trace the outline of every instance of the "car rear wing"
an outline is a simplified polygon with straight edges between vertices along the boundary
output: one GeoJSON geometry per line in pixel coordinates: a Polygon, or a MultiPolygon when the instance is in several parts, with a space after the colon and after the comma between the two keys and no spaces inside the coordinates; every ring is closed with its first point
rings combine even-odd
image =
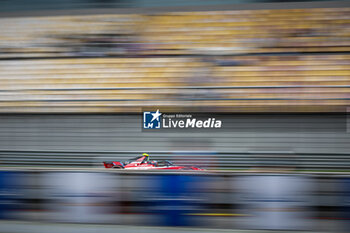
{"type": "Polygon", "coordinates": [[[124,164],[122,162],[118,161],[104,161],[103,163],[105,168],[124,168],[124,164]]]}

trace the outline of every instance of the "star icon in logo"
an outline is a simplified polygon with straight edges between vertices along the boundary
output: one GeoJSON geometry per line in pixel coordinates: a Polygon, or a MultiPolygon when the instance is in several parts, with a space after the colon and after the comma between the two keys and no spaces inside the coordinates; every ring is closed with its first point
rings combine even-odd
{"type": "Polygon", "coordinates": [[[159,116],[163,115],[161,114],[163,113],[159,113],[159,108],[155,113],[151,113],[151,114],[153,117],[151,121],[152,123],[156,118],[158,122],[159,120],[159,116]]]}

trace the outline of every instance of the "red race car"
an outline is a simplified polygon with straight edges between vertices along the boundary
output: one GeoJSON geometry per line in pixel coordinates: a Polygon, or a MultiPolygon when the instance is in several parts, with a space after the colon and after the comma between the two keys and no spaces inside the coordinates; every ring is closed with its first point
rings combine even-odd
{"type": "Polygon", "coordinates": [[[191,166],[177,166],[166,160],[158,161],[150,161],[149,156],[148,154],[144,153],[143,155],[130,160],[125,161],[123,162],[119,161],[103,162],[105,168],[125,169],[142,170],[204,170],[199,168],[191,166]]]}

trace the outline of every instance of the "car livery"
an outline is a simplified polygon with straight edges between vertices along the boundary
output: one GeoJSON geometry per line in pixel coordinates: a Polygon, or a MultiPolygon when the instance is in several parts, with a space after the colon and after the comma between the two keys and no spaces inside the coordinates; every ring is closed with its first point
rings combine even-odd
{"type": "Polygon", "coordinates": [[[148,154],[144,153],[143,155],[123,162],[121,161],[115,161],[103,162],[105,168],[124,169],[129,170],[204,170],[202,169],[197,167],[191,166],[181,166],[175,165],[169,161],[167,160],[154,161],[150,161],[149,156],[148,154]]]}

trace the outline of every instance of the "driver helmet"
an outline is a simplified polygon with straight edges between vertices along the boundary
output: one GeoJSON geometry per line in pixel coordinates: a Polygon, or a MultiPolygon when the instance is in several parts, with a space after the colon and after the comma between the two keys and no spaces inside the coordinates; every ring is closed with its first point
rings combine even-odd
{"type": "Polygon", "coordinates": [[[145,158],[142,163],[148,162],[149,160],[149,155],[147,153],[143,153],[142,156],[145,156],[145,158]]]}

